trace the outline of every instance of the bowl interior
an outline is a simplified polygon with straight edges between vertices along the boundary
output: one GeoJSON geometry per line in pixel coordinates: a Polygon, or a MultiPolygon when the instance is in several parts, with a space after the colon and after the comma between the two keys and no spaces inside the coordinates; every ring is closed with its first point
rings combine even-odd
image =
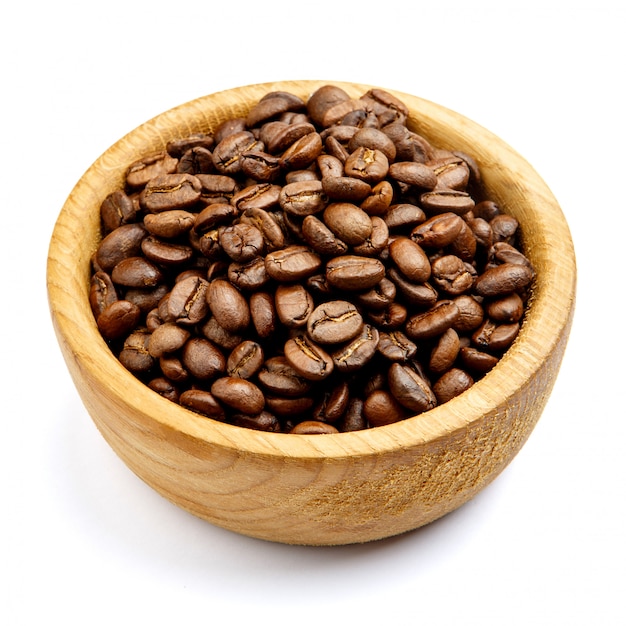
{"type": "MultiPolygon", "coordinates": [[[[537,374],[548,357],[566,340],[573,313],[576,271],[573,247],[566,221],[552,193],[528,163],[511,148],[487,130],[456,113],[420,98],[383,87],[406,103],[410,111],[408,125],[437,146],[464,151],[477,160],[487,195],[520,221],[524,250],[538,272],[533,294],[518,338],[493,370],[462,395],[426,413],[398,423],[369,430],[325,436],[298,436],[254,431],[206,419],[162,398],[125,370],[103,340],[97,328],[88,303],[90,259],[100,240],[99,206],[106,196],[121,185],[128,165],[148,153],[163,149],[170,139],[212,129],[227,118],[245,115],[252,104],[267,92],[277,90],[289,91],[305,99],[327,81],[289,81],[249,86],[209,95],[172,109],[143,124],[117,142],[92,165],[72,191],[59,216],[50,245],[48,268],[48,291],[53,323],[72,375],[102,382],[112,403],[124,410],[129,405],[135,413],[162,425],[165,432],[245,452],[284,457],[338,457],[381,453],[405,445],[443,440],[456,432],[462,433],[468,425],[491,414],[537,374]]],[[[361,96],[371,85],[333,82],[353,96],[361,96]]]]}

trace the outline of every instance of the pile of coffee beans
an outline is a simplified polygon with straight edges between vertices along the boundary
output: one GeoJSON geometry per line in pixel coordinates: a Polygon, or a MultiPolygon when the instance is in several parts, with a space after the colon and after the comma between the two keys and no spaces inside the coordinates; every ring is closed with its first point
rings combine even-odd
{"type": "Polygon", "coordinates": [[[93,257],[90,302],[100,332],[123,365],[157,393],[204,416],[248,428],[287,433],[337,433],[387,425],[424,412],[462,393],[492,369],[517,336],[534,277],[534,270],[519,246],[518,222],[483,194],[478,166],[469,154],[438,148],[407,126],[408,108],[392,94],[375,88],[355,99],[337,86],[325,85],[305,100],[280,90],[266,94],[244,117],[226,120],[213,130],[170,141],[163,152],[148,155],[129,167],[124,188],[112,192],[101,205],[103,237],[93,257]]]}

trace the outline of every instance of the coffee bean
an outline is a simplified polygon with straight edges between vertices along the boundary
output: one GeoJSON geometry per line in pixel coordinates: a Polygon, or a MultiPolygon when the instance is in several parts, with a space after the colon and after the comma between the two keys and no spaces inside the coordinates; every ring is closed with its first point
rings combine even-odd
{"type": "Polygon", "coordinates": [[[351,340],[340,348],[332,353],[332,360],[336,368],[342,372],[352,372],[360,369],[371,360],[376,352],[379,341],[379,331],[373,326],[369,324],[365,324],[357,335],[351,340]]]}
{"type": "Polygon", "coordinates": [[[229,376],[238,377],[248,379],[257,373],[262,366],[264,361],[264,354],[262,346],[257,342],[250,340],[245,340],[233,349],[228,358],[226,364],[226,371],[229,376]]]}
{"type": "Polygon", "coordinates": [[[410,281],[418,283],[424,283],[430,278],[431,272],[431,264],[426,254],[422,248],[410,238],[406,237],[398,237],[393,240],[389,246],[389,251],[391,258],[402,274],[410,281]]]}
{"type": "Polygon", "coordinates": [[[365,242],[372,232],[372,221],[368,214],[354,204],[343,202],[338,203],[332,203],[327,206],[323,214],[323,220],[327,227],[340,239],[350,245],[357,245],[365,242]]]}
{"type": "Polygon", "coordinates": [[[135,329],[140,318],[141,312],[138,306],[127,300],[116,300],[104,309],[97,318],[97,325],[99,330],[104,337],[108,339],[117,339],[125,336],[130,332],[135,329]]]}
{"type": "Polygon", "coordinates": [[[141,194],[141,201],[147,210],[154,213],[175,209],[184,209],[193,205],[201,198],[201,183],[196,177],[190,174],[180,174],[164,174],[150,179],[141,194]]]}
{"type": "Polygon", "coordinates": [[[288,328],[299,328],[307,325],[314,308],[314,302],[310,293],[300,284],[285,284],[277,286],[275,294],[275,308],[278,318],[282,324],[288,328]]]}
{"type": "Polygon", "coordinates": [[[332,372],[334,368],[333,358],[326,353],[321,347],[317,345],[305,335],[297,335],[286,342],[284,346],[284,355],[288,362],[299,375],[308,380],[317,381],[327,378],[332,372]]]}
{"type": "Polygon", "coordinates": [[[389,388],[396,401],[402,406],[416,414],[422,413],[433,408],[437,405],[437,398],[427,382],[411,366],[398,363],[394,363],[389,367],[388,378],[389,388]]]}
{"type": "Polygon", "coordinates": [[[433,385],[433,391],[440,405],[459,395],[471,387],[474,382],[471,376],[466,372],[458,368],[452,368],[442,375],[433,385]]]}
{"type": "Polygon", "coordinates": [[[339,432],[335,427],[330,424],[323,422],[312,420],[306,420],[296,425],[290,432],[294,434],[305,434],[309,435],[330,434],[334,434],[339,432]]]}
{"type": "Polygon", "coordinates": [[[257,415],[264,409],[265,401],[262,391],[255,384],[247,380],[241,378],[229,376],[224,376],[216,380],[211,384],[210,391],[213,396],[220,402],[237,411],[249,415],[257,415]]]}
{"type": "Polygon", "coordinates": [[[391,424],[400,421],[406,417],[406,413],[404,408],[395,398],[391,393],[385,390],[376,390],[367,396],[365,400],[363,409],[364,415],[369,423],[370,427],[376,427],[391,424]]]}
{"type": "Polygon", "coordinates": [[[330,260],[326,265],[326,277],[330,285],[340,290],[357,291],[361,291],[369,289],[373,287],[381,281],[385,274],[385,267],[382,262],[377,259],[373,258],[347,254],[336,257],[330,260]]]}
{"type": "Polygon", "coordinates": [[[247,302],[239,290],[228,281],[223,279],[217,279],[208,284],[206,291],[206,301],[211,312],[218,323],[227,331],[232,333],[239,332],[247,328],[250,322],[250,310],[247,302]]]}
{"type": "Polygon", "coordinates": [[[363,326],[363,319],[356,306],[350,302],[341,300],[334,300],[322,304],[315,308],[307,319],[307,331],[313,342],[324,344],[334,344],[346,342],[355,337],[361,330],[363,326]]]}
{"type": "Polygon", "coordinates": [[[319,256],[306,247],[297,245],[291,245],[282,249],[269,253],[265,258],[265,266],[268,273],[272,278],[280,282],[293,282],[301,280],[314,274],[321,266],[322,262],[319,256]]]}

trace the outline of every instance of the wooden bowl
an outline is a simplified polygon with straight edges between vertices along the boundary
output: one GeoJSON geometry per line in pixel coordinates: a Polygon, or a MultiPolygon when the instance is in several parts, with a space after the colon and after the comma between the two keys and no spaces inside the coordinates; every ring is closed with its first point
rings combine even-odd
{"type": "MultiPolygon", "coordinates": [[[[576,279],[575,255],[567,223],[553,195],[531,166],[499,138],[461,115],[419,98],[385,88],[405,102],[411,112],[408,124],[438,147],[457,149],[472,155],[480,166],[488,196],[520,221],[525,252],[537,270],[533,294],[520,334],[497,366],[465,393],[426,413],[395,424],[357,432],[323,435],[297,435],[259,432],[203,418],[159,396],[130,374],[112,354],[97,329],[88,301],[90,258],[100,239],[99,206],[104,198],[121,185],[128,165],[144,155],[164,148],[168,139],[209,130],[228,117],[244,116],[252,104],[270,90],[289,91],[306,99],[324,81],[290,81],[247,86],[202,97],[157,116],[118,141],[89,168],[70,194],[59,215],[50,244],[47,271],[49,306],[61,350],[84,405],[104,438],[134,473],[172,502],[211,523],[248,536],[290,544],[333,545],[372,541],[412,530],[447,514],[471,499],[506,467],[528,438],[546,404],[562,360],[573,317],[576,279]]],[[[365,93],[371,85],[335,83],[355,98],[365,93]]]]}

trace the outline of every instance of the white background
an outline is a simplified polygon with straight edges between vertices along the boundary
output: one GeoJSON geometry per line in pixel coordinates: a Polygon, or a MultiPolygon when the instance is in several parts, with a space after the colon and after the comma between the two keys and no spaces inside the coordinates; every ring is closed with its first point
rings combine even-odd
{"type": "Polygon", "coordinates": [[[622,2],[515,2],[344,2],[339,1],[253,3],[184,1],[80,3],[23,1],[3,10],[0,41],[1,84],[0,187],[1,400],[0,453],[0,624],[16,625],[185,624],[319,624],[610,625],[626,623],[622,601],[626,580],[624,524],[626,413],[624,408],[625,144],[625,10],[622,2]],[[46,252],[54,221],[73,185],[93,161],[121,136],[161,111],[208,93],[250,83],[296,78],[357,81],[413,93],[463,113],[503,137],[537,169],[559,200],[572,230],[579,266],[577,313],[565,359],[551,399],[528,443],[502,475],[465,507],[420,531],[369,545],[332,548],[292,547],[250,539],[210,526],[164,501],[127,470],[98,434],[72,386],[51,328],[45,289],[46,252]]]}

